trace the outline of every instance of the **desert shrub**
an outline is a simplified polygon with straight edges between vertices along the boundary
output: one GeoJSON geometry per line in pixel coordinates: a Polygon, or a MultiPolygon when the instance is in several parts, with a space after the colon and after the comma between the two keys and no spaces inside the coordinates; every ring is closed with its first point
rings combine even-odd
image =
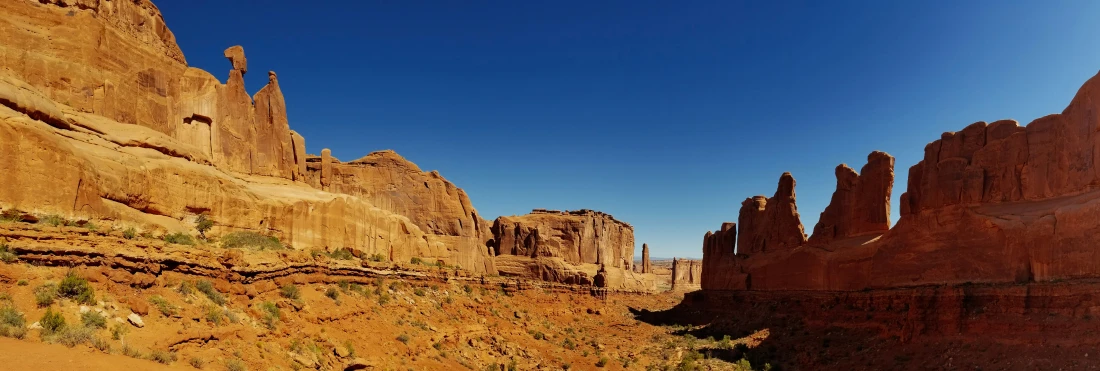
{"type": "Polygon", "coordinates": [[[65,320],[61,313],[52,311],[52,308],[48,308],[47,310],[39,321],[39,323],[42,328],[42,332],[44,335],[48,335],[56,333],[64,329],[66,326],[65,320]]]}
{"type": "Polygon", "coordinates": [[[200,214],[196,219],[196,228],[201,238],[206,239],[205,233],[211,229],[214,225],[213,220],[208,217],[204,214],[200,214]]]}
{"type": "Polygon", "coordinates": [[[133,348],[126,344],[124,344],[122,350],[122,354],[129,357],[139,359],[145,359],[144,354],[140,352],[140,350],[133,348]]]}
{"type": "Polygon", "coordinates": [[[107,318],[97,312],[93,311],[88,311],[81,314],[81,321],[84,326],[88,328],[97,329],[103,329],[107,328],[107,318]]]}
{"type": "Polygon", "coordinates": [[[17,285],[20,286],[25,286],[29,285],[29,281],[25,279],[20,279],[17,281],[17,285]]]}
{"type": "Polygon", "coordinates": [[[55,227],[61,226],[65,226],[70,224],[69,222],[60,216],[55,214],[50,214],[39,218],[39,223],[40,223],[55,227]]]}
{"type": "Polygon", "coordinates": [[[131,227],[123,231],[123,237],[126,239],[130,240],[134,239],[137,235],[135,228],[131,227]]]}
{"type": "Polygon", "coordinates": [[[110,343],[106,340],[102,338],[98,337],[93,337],[90,341],[93,347],[97,348],[96,349],[106,353],[110,353],[111,349],[110,343]]]}
{"type": "Polygon", "coordinates": [[[378,301],[379,305],[383,305],[387,304],[390,300],[390,297],[388,293],[382,292],[378,297],[378,301]]]}
{"type": "Polygon", "coordinates": [[[179,307],[176,306],[167,301],[168,300],[159,295],[155,295],[149,298],[149,302],[155,306],[161,314],[167,317],[175,315],[178,313],[179,307]]]}
{"type": "Polygon", "coordinates": [[[15,209],[8,209],[0,213],[0,222],[19,222],[23,220],[22,213],[15,209]]]}
{"type": "Polygon", "coordinates": [[[223,248],[245,248],[259,250],[275,250],[284,249],[285,247],[277,237],[264,235],[254,232],[234,232],[226,235],[221,238],[221,244],[223,248]]]}
{"type": "Polygon", "coordinates": [[[417,257],[412,257],[410,260],[410,264],[416,265],[423,264],[424,264],[423,260],[421,258],[417,257]]]}
{"type": "Polygon", "coordinates": [[[181,282],[177,290],[181,295],[187,296],[192,294],[194,289],[194,287],[192,283],[188,281],[185,281],[181,282]]]}
{"type": "Polygon", "coordinates": [[[423,289],[418,287],[413,290],[414,295],[419,296],[425,296],[426,294],[426,293],[423,289]]]}
{"type": "Polygon", "coordinates": [[[171,244],[188,245],[194,245],[195,243],[194,238],[188,234],[181,232],[174,233],[168,234],[163,237],[164,241],[171,244]]]}
{"type": "Polygon", "coordinates": [[[389,260],[382,254],[376,254],[378,253],[371,255],[369,258],[370,261],[375,262],[381,262],[389,260]]]}
{"type": "Polygon", "coordinates": [[[534,339],[539,340],[543,340],[546,338],[544,333],[534,330],[528,330],[529,334],[533,336],[534,339]]]}
{"type": "Polygon", "coordinates": [[[25,335],[26,331],[26,323],[25,316],[10,304],[0,308],[0,336],[22,339],[25,335]]]}
{"type": "Polygon", "coordinates": [[[115,323],[111,328],[111,338],[114,340],[121,340],[124,335],[129,331],[128,327],[121,323],[115,323]]]}
{"type": "Polygon", "coordinates": [[[57,285],[52,283],[49,283],[36,287],[34,291],[36,305],[39,307],[47,307],[53,304],[58,294],[57,285]]]}
{"type": "Polygon", "coordinates": [[[13,263],[17,261],[18,257],[10,248],[6,243],[0,241],[0,261],[7,263],[13,263]]]}
{"type": "Polygon", "coordinates": [[[70,271],[60,283],[57,287],[57,295],[61,297],[71,299],[80,303],[90,305],[95,303],[95,294],[93,289],[87,279],[77,276],[74,272],[70,271]]]}
{"type": "Polygon", "coordinates": [[[334,300],[337,300],[339,296],[339,291],[336,289],[331,287],[326,290],[325,295],[326,296],[334,300]]]}
{"type": "Polygon", "coordinates": [[[370,291],[366,289],[366,287],[356,283],[351,283],[350,286],[350,291],[358,293],[363,296],[368,297],[370,296],[370,291]]]}
{"type": "Polygon", "coordinates": [[[90,328],[78,326],[65,326],[60,330],[52,334],[50,341],[56,342],[71,347],[91,341],[94,336],[94,330],[90,328]]]}
{"type": "Polygon", "coordinates": [[[162,364],[169,364],[177,360],[177,356],[176,353],[168,351],[155,350],[150,353],[149,358],[152,360],[162,364]]]}
{"type": "Polygon", "coordinates": [[[98,226],[92,222],[89,221],[89,222],[84,223],[82,227],[91,231],[96,231],[98,230],[98,226]]]}
{"type": "Polygon", "coordinates": [[[606,357],[601,357],[597,362],[595,365],[598,367],[602,368],[606,366],[609,362],[609,359],[606,357]]]}
{"type": "Polygon", "coordinates": [[[563,340],[562,346],[567,349],[572,350],[576,349],[576,345],[572,338],[565,338],[567,339],[563,340]]]}
{"type": "Polygon", "coordinates": [[[296,285],[292,284],[286,284],[280,288],[280,293],[284,298],[296,300],[300,299],[300,290],[296,285]]]}
{"type": "Polygon", "coordinates": [[[219,326],[223,323],[224,315],[224,310],[215,306],[211,306],[206,309],[205,319],[209,322],[215,325],[219,326]]]}
{"type": "Polygon", "coordinates": [[[243,361],[233,358],[235,359],[230,359],[226,361],[226,367],[228,371],[248,371],[243,361]]]}
{"type": "Polygon", "coordinates": [[[201,369],[205,366],[205,361],[201,358],[197,357],[193,357],[189,360],[189,364],[193,367],[197,369],[201,369]]]}
{"type": "Polygon", "coordinates": [[[469,295],[470,294],[471,294],[473,290],[472,287],[467,284],[464,284],[463,287],[464,292],[469,295]]]}
{"type": "Polygon", "coordinates": [[[339,260],[351,260],[355,258],[353,254],[350,249],[344,248],[340,248],[326,254],[331,258],[339,260]]]}
{"type": "Polygon", "coordinates": [[[213,284],[209,281],[203,280],[199,280],[195,285],[196,289],[205,295],[209,299],[214,303],[220,306],[224,305],[228,302],[225,297],[213,287],[213,284]]]}
{"type": "Polygon", "coordinates": [[[409,335],[405,334],[402,334],[395,338],[397,340],[403,343],[408,343],[410,340],[411,339],[409,335]]]}
{"type": "Polygon", "coordinates": [[[272,302],[264,302],[259,305],[261,310],[264,324],[270,329],[274,329],[278,323],[281,318],[281,314],[279,308],[272,302]]]}

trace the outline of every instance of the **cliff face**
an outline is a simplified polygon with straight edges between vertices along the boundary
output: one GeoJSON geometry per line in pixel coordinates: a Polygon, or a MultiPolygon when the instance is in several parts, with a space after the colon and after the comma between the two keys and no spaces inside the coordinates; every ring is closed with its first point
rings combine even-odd
{"type": "Polygon", "coordinates": [[[534,210],[531,214],[520,216],[503,216],[496,219],[491,228],[494,238],[493,244],[497,257],[496,261],[501,274],[516,275],[530,275],[532,265],[542,266],[534,263],[518,264],[514,262],[530,262],[558,260],[585,273],[586,279],[573,274],[569,281],[586,282],[592,278],[601,265],[606,267],[609,273],[609,287],[620,288],[624,283],[616,280],[616,273],[620,272],[629,278],[636,276],[633,271],[634,245],[633,227],[606,214],[593,210],[561,211],[534,210]]]}
{"type": "Polygon", "coordinates": [[[694,260],[682,259],[673,259],[672,270],[671,285],[673,290],[680,291],[691,291],[698,290],[701,286],[702,262],[694,260]]]}
{"type": "Polygon", "coordinates": [[[0,167],[6,185],[0,189],[0,207],[76,218],[121,220],[147,230],[193,231],[193,219],[203,213],[215,221],[214,234],[245,229],[274,235],[297,249],[349,249],[365,255],[380,254],[398,262],[414,257],[439,260],[478,272],[496,273],[487,246],[489,224],[478,216],[463,192],[436,173],[425,173],[392,152],[376,153],[349,164],[338,163],[326,149],[321,162],[308,164],[303,137],[290,130],[286,103],[275,72],[268,72],[268,83],[250,98],[242,77],[249,71],[243,47],[226,48],[228,79],[224,84],[208,72],[189,67],[155,6],[147,1],[29,1],[20,0],[0,2],[0,126],[0,167]]]}
{"type": "Polygon", "coordinates": [[[1095,98],[1100,90],[1100,76],[1086,82],[1063,112],[1038,119],[1023,128],[1011,120],[971,124],[959,132],[948,133],[926,146],[924,159],[910,168],[907,190],[901,197],[901,218],[895,227],[886,231],[889,204],[882,201],[890,195],[892,158],[873,153],[859,177],[844,166],[838,168],[838,188],[808,244],[789,249],[761,249],[759,242],[742,234],[775,229],[790,222],[757,217],[773,201],[757,199],[743,207],[738,251],[747,255],[723,260],[706,259],[704,276],[724,278],[703,281],[703,289],[806,290],[852,290],[933,284],[990,283],[1024,283],[1100,277],[1100,255],[1093,253],[1090,240],[1100,231],[1100,183],[1096,169],[1100,143],[1100,100],[1095,98]]]}
{"type": "Polygon", "coordinates": [[[791,173],[784,173],[780,179],[778,189],[772,198],[757,196],[744,200],[738,220],[740,227],[738,245],[742,253],[756,253],[768,251],[787,250],[801,245],[806,242],[806,236],[797,209],[795,195],[795,181],[791,173]]]}

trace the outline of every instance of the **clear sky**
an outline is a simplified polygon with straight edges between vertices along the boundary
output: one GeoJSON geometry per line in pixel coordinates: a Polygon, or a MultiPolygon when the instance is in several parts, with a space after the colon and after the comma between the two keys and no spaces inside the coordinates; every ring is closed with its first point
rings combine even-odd
{"type": "Polygon", "coordinates": [[[225,82],[230,66],[221,53],[228,46],[243,44],[248,60],[247,88],[253,93],[266,83],[266,70],[276,70],[287,101],[291,128],[304,135],[310,154],[329,147],[344,162],[376,150],[393,149],[425,170],[436,170],[466,191],[485,218],[524,213],[533,208],[602,210],[634,225],[637,244],[649,243],[656,257],[700,257],[702,234],[736,218],[743,198],[774,193],[780,173],[791,171],[797,180],[798,208],[809,233],[835,188],[834,167],[843,162],[859,170],[872,150],[882,150],[896,156],[893,221],[897,221],[897,199],[905,189],[908,168],[921,159],[924,146],[945,131],[959,130],[973,122],[1013,118],[1024,124],[1045,114],[1061,112],[1083,82],[1100,70],[1100,1],[648,1],[307,1],[156,0],[191,65],[206,69],[225,82]]]}

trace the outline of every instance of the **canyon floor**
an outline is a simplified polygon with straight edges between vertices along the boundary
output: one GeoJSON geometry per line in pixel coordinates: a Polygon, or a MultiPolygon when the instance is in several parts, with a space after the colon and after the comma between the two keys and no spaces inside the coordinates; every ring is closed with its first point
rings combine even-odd
{"type": "Polygon", "coordinates": [[[606,300],[591,296],[587,288],[495,277],[471,277],[427,264],[382,264],[349,256],[335,257],[308,252],[228,249],[199,242],[193,245],[170,244],[161,237],[129,235],[118,228],[1,222],[0,227],[0,331],[0,363],[9,369],[75,369],[98,370],[139,369],[284,370],[315,369],[435,370],[748,369],[746,361],[713,357],[713,349],[733,348],[738,341],[752,343],[751,337],[722,342],[683,336],[684,326],[652,324],[638,320],[637,310],[666,311],[681,302],[683,293],[640,294],[611,292],[606,300]]]}

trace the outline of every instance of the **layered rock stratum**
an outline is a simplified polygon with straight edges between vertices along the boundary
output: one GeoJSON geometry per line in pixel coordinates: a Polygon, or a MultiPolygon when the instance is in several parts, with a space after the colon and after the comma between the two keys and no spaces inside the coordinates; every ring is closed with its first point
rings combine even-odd
{"type": "Polygon", "coordinates": [[[1100,277],[1100,255],[1094,254],[1090,241],[1100,230],[1100,178],[1095,165],[1100,154],[1100,104],[1095,98],[1100,87],[1100,78],[1094,76],[1085,83],[1062,113],[1044,116],[1023,127],[1011,120],[973,123],[960,131],[946,133],[925,147],[925,158],[910,168],[907,189],[901,196],[901,217],[892,229],[888,221],[893,178],[893,159],[883,152],[872,152],[860,174],[843,164],[837,168],[837,189],[809,240],[800,240],[794,203],[793,179],[784,173],[775,197],[765,200],[761,195],[745,201],[741,210],[735,255],[729,245],[716,242],[713,232],[704,241],[703,290],[853,290],[947,284],[1047,282],[1100,277]],[[772,210],[777,198],[781,206],[772,210]]]}
{"type": "MultiPolygon", "coordinates": [[[[215,222],[210,235],[247,231],[272,236],[294,249],[332,251],[347,249],[357,257],[402,262],[416,259],[488,275],[498,274],[497,260],[514,269],[519,263],[514,257],[561,259],[555,262],[534,264],[553,273],[528,270],[530,276],[563,282],[585,283],[581,274],[602,263],[620,283],[632,280],[633,228],[595,211],[573,216],[588,223],[570,247],[544,241],[531,245],[510,242],[506,254],[495,248],[515,235],[494,237],[492,224],[481,217],[464,191],[435,171],[427,172],[392,151],[378,151],[345,163],[324,148],[319,156],[306,154],[305,137],[290,129],[287,103],[275,72],[267,72],[267,84],[250,96],[243,80],[249,65],[244,47],[232,46],[224,50],[227,73],[220,77],[189,65],[157,8],[150,1],[79,1],[4,1],[0,6],[0,154],[4,185],[0,190],[0,208],[40,215],[59,215],[67,219],[121,222],[150,233],[192,232],[199,215],[215,222]]],[[[523,219],[524,228],[548,232],[563,227],[552,219],[523,219]]]]}

